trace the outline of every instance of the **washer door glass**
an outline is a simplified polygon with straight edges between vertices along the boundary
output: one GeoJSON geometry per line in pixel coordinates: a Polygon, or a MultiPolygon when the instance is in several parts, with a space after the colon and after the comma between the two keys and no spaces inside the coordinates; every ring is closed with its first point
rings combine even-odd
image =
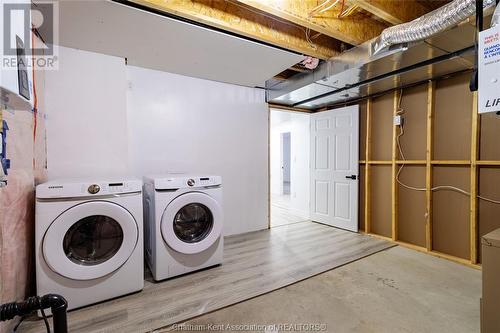
{"type": "Polygon", "coordinates": [[[190,204],[183,206],[177,213],[174,218],[173,226],[175,235],[181,240],[188,243],[196,243],[206,238],[212,229],[213,225],[213,216],[209,208],[200,203],[190,203],[190,204]]]}
{"type": "Polygon", "coordinates": [[[123,242],[123,230],[118,222],[111,217],[100,215],[93,215],[81,219],[72,226],[66,233],[63,240],[63,246],[66,256],[74,263],[88,266],[95,265],[105,262],[116,254],[120,248],[123,242]]]}

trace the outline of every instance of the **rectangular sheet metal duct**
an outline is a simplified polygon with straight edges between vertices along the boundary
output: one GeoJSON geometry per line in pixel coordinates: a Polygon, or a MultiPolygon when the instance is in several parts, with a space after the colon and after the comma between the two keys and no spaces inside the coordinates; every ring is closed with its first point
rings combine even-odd
{"type": "Polygon", "coordinates": [[[409,45],[401,46],[375,56],[371,55],[371,40],[323,63],[313,73],[300,73],[293,76],[288,80],[277,83],[271,79],[266,83],[268,103],[313,110],[333,106],[378,93],[424,81],[473,68],[474,62],[474,41],[475,27],[471,24],[465,23],[424,41],[409,45]]]}

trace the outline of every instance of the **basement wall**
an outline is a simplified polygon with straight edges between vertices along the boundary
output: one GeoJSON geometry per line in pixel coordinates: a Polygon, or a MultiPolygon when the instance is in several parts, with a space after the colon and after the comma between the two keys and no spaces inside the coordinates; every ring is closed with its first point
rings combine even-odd
{"type": "Polygon", "coordinates": [[[47,121],[48,168],[49,179],[84,177],[99,178],[119,177],[129,175],[141,178],[145,175],[178,172],[222,175],[224,191],[225,236],[268,228],[268,108],[262,90],[198,79],[126,65],[123,58],[61,47],[59,70],[46,73],[46,87],[47,105],[50,111],[47,121]]]}
{"type": "Polygon", "coordinates": [[[404,112],[404,134],[399,138],[405,159],[401,154],[396,144],[400,129],[393,126],[393,116],[399,109],[400,92],[396,91],[369,100],[361,105],[360,140],[360,229],[366,232],[418,250],[471,265],[480,264],[480,236],[500,227],[500,205],[476,199],[474,193],[500,201],[500,149],[498,145],[498,134],[500,130],[500,116],[489,114],[479,116],[474,105],[477,96],[469,91],[470,73],[462,73],[448,78],[405,89],[402,93],[401,108],[404,112]],[[471,193],[473,197],[451,190],[430,191],[431,188],[444,185],[457,187],[471,193]],[[396,175],[403,166],[399,178],[402,183],[422,190],[408,189],[396,181],[396,175]]]}
{"type": "Polygon", "coordinates": [[[198,79],[164,72],[129,66],[127,70],[128,78],[127,103],[129,165],[131,172],[138,176],[171,172],[185,172],[199,174],[221,175],[223,180],[224,212],[225,217],[224,234],[230,235],[265,229],[268,225],[268,135],[269,113],[264,94],[262,90],[198,79]]]}

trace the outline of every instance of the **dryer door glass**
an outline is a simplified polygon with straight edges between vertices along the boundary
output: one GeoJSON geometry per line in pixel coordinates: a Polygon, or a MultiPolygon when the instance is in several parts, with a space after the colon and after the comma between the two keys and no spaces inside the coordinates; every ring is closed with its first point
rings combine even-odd
{"type": "Polygon", "coordinates": [[[174,232],[177,237],[184,242],[189,243],[196,243],[206,238],[210,233],[212,229],[214,220],[210,209],[204,205],[199,203],[191,203],[182,207],[175,216],[173,226],[174,232]]]}
{"type": "Polygon", "coordinates": [[[121,247],[124,238],[123,231],[119,223],[115,220],[107,216],[99,215],[93,215],[81,219],[69,228],[64,237],[63,244],[64,251],[67,257],[73,262],[80,265],[89,266],[101,264],[115,255],[121,247]]]}

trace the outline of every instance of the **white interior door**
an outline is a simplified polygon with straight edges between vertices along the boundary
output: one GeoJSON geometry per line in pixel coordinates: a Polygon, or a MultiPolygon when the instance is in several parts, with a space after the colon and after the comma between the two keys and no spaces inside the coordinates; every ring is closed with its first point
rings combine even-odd
{"type": "Polygon", "coordinates": [[[316,113],[311,115],[311,201],[310,214],[313,221],[357,232],[358,228],[358,167],[359,139],[359,109],[357,105],[334,110],[316,113]]]}

